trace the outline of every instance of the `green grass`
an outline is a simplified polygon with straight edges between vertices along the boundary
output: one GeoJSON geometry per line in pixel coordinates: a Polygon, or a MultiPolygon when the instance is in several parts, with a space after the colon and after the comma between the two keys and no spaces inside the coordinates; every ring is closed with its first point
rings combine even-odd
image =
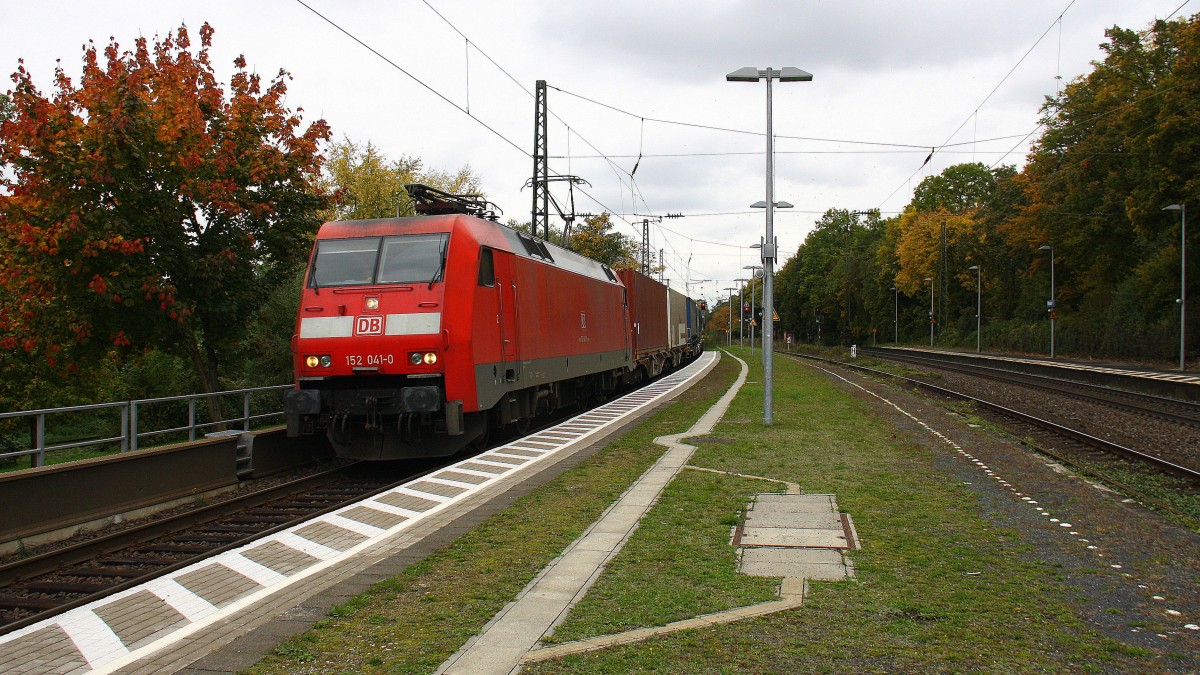
{"type": "MultiPolygon", "coordinates": [[[[1064,670],[1137,670],[1136,659],[1146,656],[1089,632],[1070,603],[1059,569],[1037,561],[1017,534],[990,526],[974,496],[933,469],[931,450],[896,438],[889,424],[875,420],[867,405],[832,387],[812,369],[776,361],[776,425],[721,423],[712,434],[737,443],[703,445],[691,463],[732,472],[797,482],[809,493],[836,493],[840,509],[851,514],[865,548],[852,553],[858,580],[833,583],[814,582],[804,607],[741,623],[675,634],[631,645],[587,653],[527,667],[525,673],[711,672],[732,673],[835,672],[1056,672],[1064,670]]],[[[586,603],[579,605],[565,625],[606,626],[619,620],[623,610],[611,608],[609,617],[586,603]]],[[[748,384],[726,417],[757,419],[761,406],[761,385],[748,384]]],[[[641,547],[641,530],[596,586],[615,584],[625,557],[641,547]]],[[[691,611],[702,614],[705,606],[697,601],[691,611]]]]}
{"type": "MultiPolygon", "coordinates": [[[[1057,672],[1160,670],[1162,656],[1104,639],[1088,629],[1071,600],[1062,569],[1040,561],[1018,534],[991,524],[975,495],[937,470],[934,461],[944,449],[925,447],[900,436],[865,403],[830,385],[822,374],[786,359],[776,359],[775,426],[761,426],[762,385],[755,359],[748,383],[711,436],[735,440],[730,444],[702,444],[691,463],[699,466],[799,483],[807,493],[835,493],[840,509],[852,515],[864,549],[852,553],[858,579],[834,583],[814,582],[803,607],[743,622],[677,633],[641,642],[529,665],[524,673],[1057,672]]],[[[649,442],[658,435],[683,431],[723,392],[737,371],[728,357],[706,381],[622,439],[419,564],[337,609],[310,632],[286,642],[249,673],[339,672],[428,673],[464,644],[662,453],[649,442]]],[[[753,493],[778,491],[778,484],[685,470],[672,482],[627,545],[556,632],[556,641],[623,631],[772,599],[776,581],[737,576],[728,533],[753,493]]]]}
{"type": "Polygon", "coordinates": [[[654,437],[686,430],[724,393],[737,375],[737,364],[725,358],[709,376],[645,422],[575,468],[543,486],[439,552],[337,609],[308,632],[284,643],[248,673],[347,672],[429,673],[456,651],[613,502],[623,491],[661,455],[664,449],[651,443],[654,437]]]}
{"type": "Polygon", "coordinates": [[[729,543],[732,531],[753,494],[778,491],[777,484],[684,470],[667,486],[661,498],[640,523],[635,535],[552,637],[551,642],[562,642],[649,626],[656,626],[709,613],[777,599],[778,579],[755,578],[736,573],[736,551],[729,543]]]}

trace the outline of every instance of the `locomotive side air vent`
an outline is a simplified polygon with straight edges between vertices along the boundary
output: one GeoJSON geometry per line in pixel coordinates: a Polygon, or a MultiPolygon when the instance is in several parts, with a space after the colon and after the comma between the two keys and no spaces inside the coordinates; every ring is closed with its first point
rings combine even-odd
{"type": "Polygon", "coordinates": [[[529,255],[541,258],[549,262],[555,262],[544,242],[529,236],[521,232],[517,232],[517,235],[529,255]]]}

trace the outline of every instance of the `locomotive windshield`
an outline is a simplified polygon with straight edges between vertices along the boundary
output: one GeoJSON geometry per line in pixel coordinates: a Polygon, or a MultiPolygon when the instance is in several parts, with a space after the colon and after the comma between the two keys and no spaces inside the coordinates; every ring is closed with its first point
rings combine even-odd
{"type": "Polygon", "coordinates": [[[431,233],[399,236],[319,240],[309,282],[310,286],[317,288],[343,286],[402,283],[431,283],[441,279],[449,233],[431,233]]]}

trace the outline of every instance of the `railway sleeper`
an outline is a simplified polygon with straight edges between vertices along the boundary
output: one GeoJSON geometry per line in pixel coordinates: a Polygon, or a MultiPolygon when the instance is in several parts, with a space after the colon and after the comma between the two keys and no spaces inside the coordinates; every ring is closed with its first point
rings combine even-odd
{"type": "Polygon", "coordinates": [[[161,544],[139,547],[138,550],[150,553],[203,553],[211,550],[214,546],[179,544],[161,544]]]}
{"type": "Polygon", "coordinates": [[[61,570],[60,574],[67,576],[94,577],[125,578],[136,578],[146,574],[147,570],[143,568],[121,567],[78,567],[61,570]]]}
{"type": "Polygon", "coordinates": [[[27,611],[33,610],[40,611],[50,610],[60,607],[62,604],[61,600],[42,598],[8,597],[4,597],[0,599],[0,613],[27,611]]]}
{"type": "Polygon", "coordinates": [[[67,582],[31,582],[21,586],[22,589],[31,592],[54,594],[64,593],[69,594],[93,594],[111,588],[112,584],[105,583],[67,582]]]}
{"type": "Polygon", "coordinates": [[[231,536],[227,534],[185,534],[177,537],[175,541],[184,542],[207,542],[221,544],[232,542],[241,539],[241,536],[231,536]]]}
{"type": "Polygon", "coordinates": [[[155,556],[142,558],[136,557],[113,557],[95,561],[98,564],[140,565],[147,570],[158,567],[161,567],[173,564],[178,561],[176,557],[155,556]]]}

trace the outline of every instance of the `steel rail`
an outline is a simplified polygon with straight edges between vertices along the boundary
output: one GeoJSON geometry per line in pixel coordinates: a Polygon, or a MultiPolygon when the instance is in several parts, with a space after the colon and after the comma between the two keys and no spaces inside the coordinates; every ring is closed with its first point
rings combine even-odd
{"type": "Polygon", "coordinates": [[[900,380],[951,398],[968,401],[1011,418],[1052,432],[1102,451],[1142,461],[1160,470],[1185,477],[1195,481],[1200,481],[1200,471],[1179,465],[1164,459],[1126,447],[1098,437],[982,399],[914,379],[859,365],[793,352],[789,356],[809,359],[858,370],[872,374],[900,380]]]}
{"type": "MultiPolygon", "coordinates": [[[[0,582],[7,586],[15,582],[49,573],[152,540],[157,537],[186,531],[189,527],[198,526],[252,507],[291,497],[327,483],[329,478],[356,465],[350,464],[299,479],[264,490],[95,539],[27,559],[0,566],[0,582]]],[[[285,522],[267,526],[248,535],[154,569],[94,593],[70,600],[56,607],[1,625],[0,634],[11,632],[127,589],[304,522],[352,503],[385,491],[438,470],[438,465],[413,474],[407,474],[402,480],[360,492],[344,500],[318,507],[309,512],[285,522]]]]}
{"type": "Polygon", "coordinates": [[[1200,405],[1178,399],[1119,389],[1083,382],[1061,379],[1030,373],[1024,373],[986,365],[962,363],[944,359],[930,353],[907,353],[863,348],[862,354],[886,360],[929,366],[960,373],[975,375],[1037,389],[1152,416],[1168,421],[1191,426],[1200,426],[1200,405]],[[1186,413],[1174,412],[1166,408],[1173,408],[1190,411],[1186,413]]]}

